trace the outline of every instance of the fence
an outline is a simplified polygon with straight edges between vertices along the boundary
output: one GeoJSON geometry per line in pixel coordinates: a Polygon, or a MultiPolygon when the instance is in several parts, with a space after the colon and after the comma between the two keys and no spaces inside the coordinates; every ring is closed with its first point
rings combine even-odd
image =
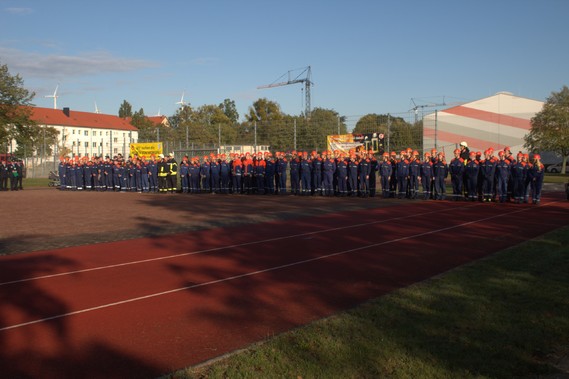
{"type": "MultiPolygon", "coordinates": [[[[423,136],[422,119],[417,119],[417,115],[411,112],[384,115],[370,114],[363,116],[344,116],[335,118],[319,119],[315,117],[309,120],[289,117],[276,121],[249,123],[245,122],[233,125],[217,124],[192,124],[177,128],[169,128],[161,127],[145,138],[139,138],[138,142],[163,142],[164,153],[174,152],[178,162],[185,155],[192,157],[221,152],[229,152],[230,148],[253,151],[309,151],[326,149],[326,136],[335,134],[356,133],[384,133],[385,150],[398,152],[409,147],[422,153],[424,148],[430,150],[431,146],[423,146],[423,136]]],[[[28,170],[28,177],[47,177],[50,170],[56,170],[59,159],[57,152],[52,156],[44,157],[32,155],[23,158],[28,170]]],[[[451,155],[455,145],[437,147],[451,155]]]]}

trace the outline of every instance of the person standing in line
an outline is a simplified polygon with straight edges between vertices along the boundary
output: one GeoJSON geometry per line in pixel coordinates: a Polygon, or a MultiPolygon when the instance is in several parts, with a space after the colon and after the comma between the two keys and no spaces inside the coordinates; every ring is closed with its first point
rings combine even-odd
{"type": "Polygon", "coordinates": [[[392,174],[392,166],[389,160],[389,153],[384,152],[382,156],[382,160],[379,164],[379,173],[382,191],[382,197],[385,199],[390,197],[389,181],[392,174]]]}
{"type": "Polygon", "coordinates": [[[437,159],[433,165],[434,179],[435,196],[435,200],[444,200],[446,192],[446,184],[445,180],[448,175],[448,165],[445,159],[444,152],[440,151],[442,152],[438,152],[437,159]]]}
{"type": "Polygon", "coordinates": [[[528,172],[531,182],[532,203],[535,205],[539,205],[541,199],[541,195],[542,189],[545,170],[544,166],[541,161],[540,154],[533,154],[533,163],[528,172]]]}
{"type": "Polygon", "coordinates": [[[496,186],[498,198],[500,203],[506,203],[508,196],[508,186],[510,178],[510,166],[509,162],[505,160],[505,151],[498,151],[499,160],[496,164],[495,174],[496,176],[496,186]]]}
{"type": "Polygon", "coordinates": [[[421,164],[420,173],[420,180],[422,185],[423,193],[423,200],[427,200],[431,199],[431,193],[432,183],[434,178],[433,167],[433,163],[431,159],[431,152],[424,152],[424,159],[421,164]]]}
{"type": "Polygon", "coordinates": [[[463,160],[461,151],[458,149],[454,149],[454,157],[451,161],[449,165],[449,170],[451,178],[451,183],[453,192],[451,200],[456,201],[463,200],[463,191],[464,177],[465,161],[463,160]]]}
{"type": "Polygon", "coordinates": [[[472,151],[470,154],[469,159],[465,166],[464,176],[466,184],[466,199],[473,202],[478,200],[478,183],[479,173],[480,169],[478,160],[476,158],[476,153],[472,151]]]}

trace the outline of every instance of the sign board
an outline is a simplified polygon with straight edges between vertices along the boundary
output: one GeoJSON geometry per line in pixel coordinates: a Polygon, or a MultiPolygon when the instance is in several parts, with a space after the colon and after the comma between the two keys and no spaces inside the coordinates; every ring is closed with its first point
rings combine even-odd
{"type": "Polygon", "coordinates": [[[333,135],[327,136],[327,142],[328,150],[335,151],[337,150],[343,153],[348,154],[351,149],[363,149],[366,151],[372,150],[374,154],[383,154],[384,150],[384,142],[385,136],[380,133],[369,133],[365,134],[355,134],[333,135]]]}
{"type": "Polygon", "coordinates": [[[162,142],[152,142],[148,143],[130,143],[130,156],[138,155],[140,157],[149,157],[153,155],[158,156],[159,154],[163,154],[163,146],[162,142]]]}

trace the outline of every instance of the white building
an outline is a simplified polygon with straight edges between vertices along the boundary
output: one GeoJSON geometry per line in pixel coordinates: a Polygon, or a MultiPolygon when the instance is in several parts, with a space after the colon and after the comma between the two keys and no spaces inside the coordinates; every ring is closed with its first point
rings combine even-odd
{"type": "Polygon", "coordinates": [[[495,95],[458,106],[426,115],[423,120],[423,148],[425,152],[434,148],[445,151],[446,156],[452,155],[452,151],[456,148],[461,141],[466,141],[471,151],[483,151],[491,147],[497,150],[509,146],[514,154],[520,151],[525,151],[523,138],[529,131],[531,127],[530,119],[537,113],[541,111],[544,103],[540,101],[515,96],[506,92],[500,92],[495,95]]]}
{"type": "Polygon", "coordinates": [[[33,107],[31,117],[39,126],[54,127],[59,133],[59,140],[57,145],[54,149],[65,147],[75,156],[107,156],[111,157],[118,154],[128,155],[130,143],[136,143],[138,139],[138,129],[130,124],[129,121],[113,115],[74,111],[67,108],[57,109],[33,107]]]}

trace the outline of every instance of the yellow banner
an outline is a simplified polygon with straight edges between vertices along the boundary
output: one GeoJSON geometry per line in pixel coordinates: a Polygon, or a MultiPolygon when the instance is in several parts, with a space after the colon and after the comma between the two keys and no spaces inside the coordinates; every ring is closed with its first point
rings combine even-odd
{"type": "Polygon", "coordinates": [[[149,157],[152,155],[158,156],[158,155],[163,153],[163,144],[160,142],[153,142],[149,143],[130,143],[130,156],[138,155],[140,157],[149,157]]]}

